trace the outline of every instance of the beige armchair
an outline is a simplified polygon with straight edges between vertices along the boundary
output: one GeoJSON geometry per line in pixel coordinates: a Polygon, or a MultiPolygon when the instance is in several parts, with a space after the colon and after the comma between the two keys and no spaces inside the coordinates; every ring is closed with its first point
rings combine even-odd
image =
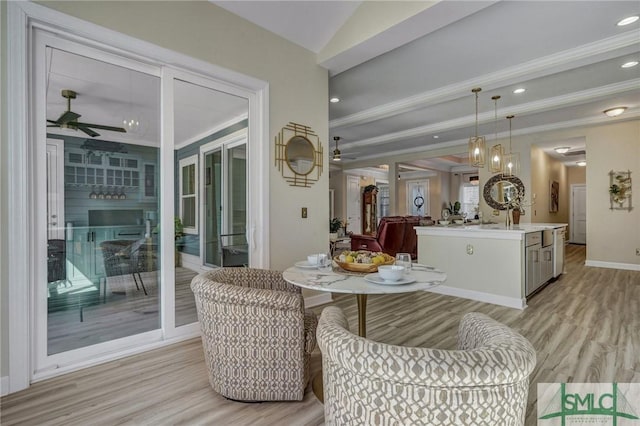
{"type": "Polygon", "coordinates": [[[263,401],[302,400],[309,378],[310,355],[316,344],[315,335],[317,319],[313,312],[305,311],[301,289],[284,281],[281,272],[248,268],[222,268],[196,276],[192,281],[191,287],[195,295],[205,357],[211,385],[215,391],[230,399],[245,401],[263,401]]]}
{"type": "Polygon", "coordinates": [[[362,338],[350,332],[346,318],[338,307],[326,307],[321,315],[317,335],[323,361],[324,401],[325,419],[326,425],[378,425],[520,425],[524,425],[529,380],[529,376],[536,364],[535,350],[527,340],[515,331],[480,313],[467,313],[460,323],[458,337],[459,350],[445,350],[387,345],[362,338]]]}

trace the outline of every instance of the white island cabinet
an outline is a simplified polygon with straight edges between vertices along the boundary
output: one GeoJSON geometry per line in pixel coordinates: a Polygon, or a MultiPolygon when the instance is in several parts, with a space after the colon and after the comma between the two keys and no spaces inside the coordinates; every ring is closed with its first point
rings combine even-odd
{"type": "Polygon", "coordinates": [[[415,227],[418,239],[418,263],[433,266],[446,272],[449,278],[444,285],[431,291],[521,309],[526,308],[526,298],[551,279],[560,275],[563,271],[564,247],[564,234],[567,224],[555,224],[535,224],[506,227],[502,225],[438,226],[415,227]]]}

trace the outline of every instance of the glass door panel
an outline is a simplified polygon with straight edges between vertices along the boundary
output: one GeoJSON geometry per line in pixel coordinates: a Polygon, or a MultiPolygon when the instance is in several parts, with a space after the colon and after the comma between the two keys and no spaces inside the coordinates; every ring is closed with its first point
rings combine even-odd
{"type": "Polygon", "coordinates": [[[159,244],[152,231],[159,218],[158,198],[144,198],[140,182],[131,178],[133,174],[145,173],[140,164],[159,164],[159,116],[160,82],[158,77],[49,46],[46,50],[47,85],[46,90],[47,146],[47,259],[46,308],[46,317],[47,355],[52,355],[160,329],[159,244]],[[135,115],[142,124],[136,131],[123,124],[128,115],[135,115]]]}
{"type": "Polygon", "coordinates": [[[174,203],[176,214],[175,326],[181,326],[197,321],[194,297],[190,289],[190,283],[194,276],[210,267],[223,265],[223,239],[230,238],[229,244],[235,244],[237,237],[224,235],[233,233],[238,229],[244,242],[246,206],[246,185],[245,148],[235,147],[236,165],[228,165],[228,147],[224,145],[231,135],[247,128],[248,103],[246,99],[181,79],[174,79],[174,173],[176,190],[174,203]],[[233,182],[236,187],[234,197],[228,199],[226,182],[233,182]],[[230,206],[237,206],[232,214],[228,213],[230,206]],[[237,226],[233,225],[233,220],[237,220],[237,226]],[[227,208],[224,200],[229,200],[227,208]]]}

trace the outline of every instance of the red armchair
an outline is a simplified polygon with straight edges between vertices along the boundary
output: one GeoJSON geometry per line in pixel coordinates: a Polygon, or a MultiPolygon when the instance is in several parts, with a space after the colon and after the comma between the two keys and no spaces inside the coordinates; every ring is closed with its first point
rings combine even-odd
{"type": "Polygon", "coordinates": [[[388,216],[381,219],[375,236],[363,235],[351,235],[351,249],[355,251],[359,250],[380,251],[388,254],[394,256],[399,252],[411,253],[412,259],[417,259],[417,236],[414,227],[420,225],[420,220],[425,219],[419,216],[388,216]]]}

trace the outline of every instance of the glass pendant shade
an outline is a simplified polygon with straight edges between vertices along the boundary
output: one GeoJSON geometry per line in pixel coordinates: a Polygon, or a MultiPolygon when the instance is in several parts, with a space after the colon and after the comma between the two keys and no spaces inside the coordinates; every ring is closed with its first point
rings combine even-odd
{"type": "Polygon", "coordinates": [[[502,173],[506,176],[517,176],[520,171],[520,153],[514,153],[512,150],[512,121],[510,121],[514,118],[513,114],[506,117],[509,121],[509,153],[504,156],[503,163],[503,169],[502,173]]]}
{"type": "MultiPolygon", "coordinates": [[[[504,152],[501,144],[495,144],[491,149],[489,159],[489,171],[492,173],[503,173],[503,168],[504,152]]],[[[497,109],[497,101],[501,97],[497,95],[492,97],[492,100],[494,100],[495,106],[495,140],[497,143],[498,137],[497,109]]]]}
{"type": "Polygon", "coordinates": [[[486,150],[486,144],[484,136],[476,136],[470,138],[468,146],[469,158],[469,162],[472,166],[477,167],[484,167],[486,159],[485,160],[486,150]]]}
{"type": "Polygon", "coordinates": [[[504,160],[503,161],[504,165],[503,170],[503,174],[506,176],[516,176],[519,174],[520,166],[520,153],[511,153],[504,156],[504,160]]]}
{"type": "Polygon", "coordinates": [[[469,138],[468,148],[469,164],[474,167],[484,167],[485,165],[486,147],[485,136],[478,136],[478,94],[481,90],[481,88],[475,88],[471,90],[475,95],[475,136],[469,138]]]}
{"type": "Polygon", "coordinates": [[[492,146],[490,154],[489,163],[489,169],[491,173],[501,173],[503,170],[503,164],[504,154],[501,144],[496,145],[492,146]]]}

